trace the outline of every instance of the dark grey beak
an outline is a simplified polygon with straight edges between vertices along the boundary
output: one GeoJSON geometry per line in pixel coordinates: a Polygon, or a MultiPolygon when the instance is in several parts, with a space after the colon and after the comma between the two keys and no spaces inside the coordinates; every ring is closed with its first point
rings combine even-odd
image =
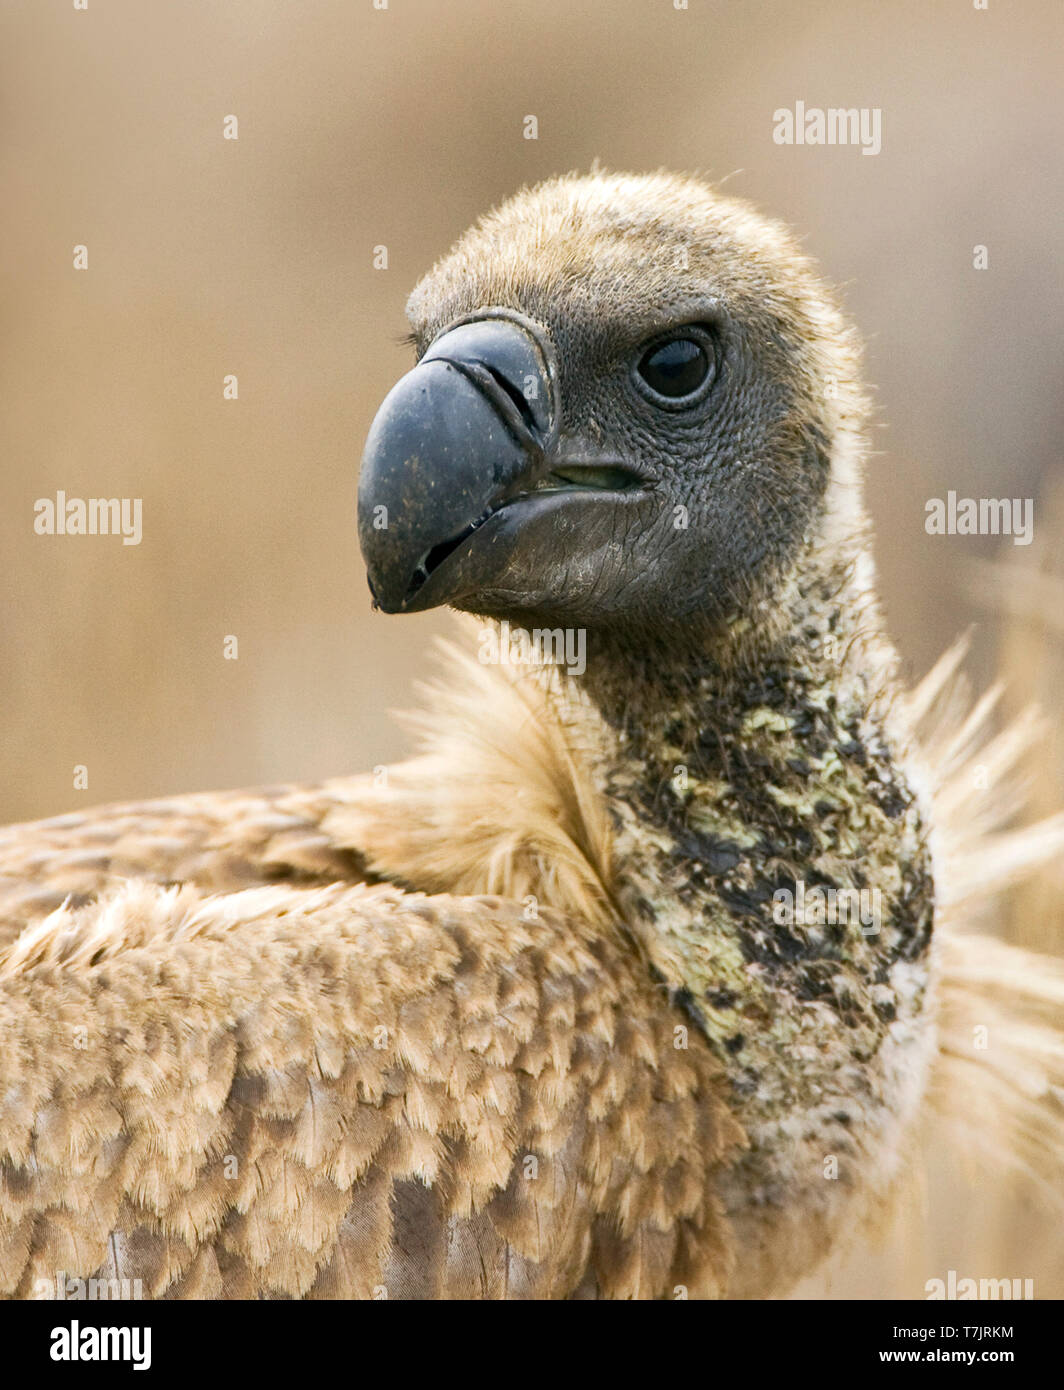
{"type": "Polygon", "coordinates": [[[558,428],[557,387],[550,344],[538,326],[517,316],[490,315],[456,326],[437,339],[414,369],[401,378],[382,403],[369,432],[364,451],[358,491],[359,540],[375,605],[389,613],[416,611],[455,599],[455,581],[432,580],[463,542],[510,501],[528,490],[545,471],[558,428]]]}

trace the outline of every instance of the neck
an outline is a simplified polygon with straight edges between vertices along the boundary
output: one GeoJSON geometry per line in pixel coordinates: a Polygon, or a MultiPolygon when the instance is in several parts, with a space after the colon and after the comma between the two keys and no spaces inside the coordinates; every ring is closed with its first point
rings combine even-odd
{"type": "Polygon", "coordinates": [[[894,1143],[879,1142],[909,1118],[928,1045],[922,1009],[933,908],[933,890],[924,814],[909,778],[904,734],[896,729],[891,704],[894,656],[881,631],[866,569],[859,558],[809,568],[772,602],[765,624],[736,624],[712,645],[676,656],[668,641],[632,657],[615,640],[589,641],[587,672],[561,683],[562,714],[592,751],[596,779],[613,821],[616,906],[654,974],[709,1042],[730,1079],[736,1113],[752,1143],[732,1189],[736,1223],[753,1222],[763,1246],[765,1212],[820,1205],[832,1211],[834,1191],[852,1187],[894,1143]],[[822,1170],[829,1155],[843,1167],[832,1184],[822,1170]]]}

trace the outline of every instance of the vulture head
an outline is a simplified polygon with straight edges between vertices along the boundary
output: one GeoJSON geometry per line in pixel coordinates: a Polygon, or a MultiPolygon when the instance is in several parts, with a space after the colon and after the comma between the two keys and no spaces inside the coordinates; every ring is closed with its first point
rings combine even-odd
{"type": "Polygon", "coordinates": [[[781,591],[840,517],[850,523],[829,539],[845,548],[859,529],[845,461],[854,456],[863,412],[853,338],[787,232],[693,179],[667,174],[631,176],[595,174],[559,178],[517,195],[470,229],[414,289],[407,308],[419,361],[385,398],[367,439],[359,489],[359,531],[374,602],[386,612],[416,612],[446,603],[481,615],[672,639],[726,632],[742,619],[770,621],[781,591]]]}

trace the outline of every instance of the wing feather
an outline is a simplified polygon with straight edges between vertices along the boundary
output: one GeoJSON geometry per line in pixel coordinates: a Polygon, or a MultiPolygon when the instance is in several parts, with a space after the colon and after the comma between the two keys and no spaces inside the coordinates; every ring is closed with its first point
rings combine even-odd
{"type": "Polygon", "coordinates": [[[677,1052],[671,1014],[619,940],[546,910],[529,921],[518,905],[491,898],[421,897],[383,886],[265,887],[220,895],[140,881],[32,924],[0,956],[0,1288],[6,1296],[34,1296],[66,1279],[140,1280],[145,1297],[561,1297],[579,1292],[644,1297],[692,1282],[692,1294],[720,1292],[731,1255],[713,1187],[716,1169],[740,1137],[720,1097],[718,1069],[696,1036],[677,1052]]]}
{"type": "Polygon", "coordinates": [[[189,882],[217,892],[280,882],[306,885],[373,880],[358,850],[337,844],[322,823],[335,808],[342,790],[362,779],[336,779],[320,784],[189,795],[154,801],[117,804],[31,823],[0,827],[0,949],[30,922],[41,919],[69,899],[81,904],[128,879],[145,879],[162,885],[189,882]]]}

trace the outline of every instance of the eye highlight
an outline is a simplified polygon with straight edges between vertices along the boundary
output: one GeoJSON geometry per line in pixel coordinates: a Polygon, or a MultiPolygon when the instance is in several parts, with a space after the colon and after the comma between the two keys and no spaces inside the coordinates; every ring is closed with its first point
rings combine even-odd
{"type": "Polygon", "coordinates": [[[716,361],[712,339],[704,329],[690,324],[659,338],[642,348],[633,366],[633,379],[641,393],[656,404],[674,407],[692,405],[705,394],[716,373],[716,361]]]}

